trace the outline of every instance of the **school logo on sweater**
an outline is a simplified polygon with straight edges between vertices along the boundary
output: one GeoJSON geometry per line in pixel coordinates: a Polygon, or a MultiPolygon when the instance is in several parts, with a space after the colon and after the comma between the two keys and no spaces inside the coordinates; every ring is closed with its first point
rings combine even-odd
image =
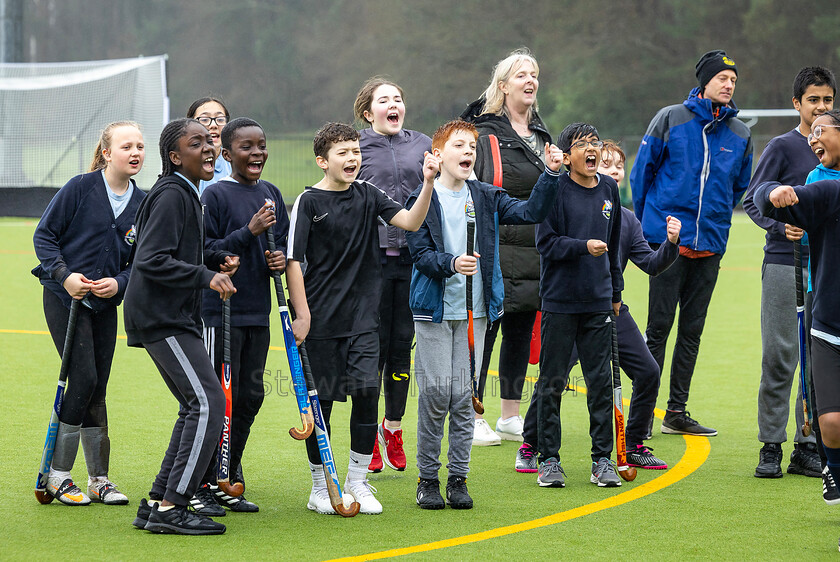
{"type": "Polygon", "coordinates": [[[135,225],[131,225],[133,226],[129,229],[124,236],[124,240],[127,245],[132,246],[135,242],[136,238],[136,234],[135,225]]]}
{"type": "Polygon", "coordinates": [[[612,202],[609,200],[604,200],[604,204],[603,204],[601,212],[604,217],[608,220],[610,219],[613,206],[612,202]]]}

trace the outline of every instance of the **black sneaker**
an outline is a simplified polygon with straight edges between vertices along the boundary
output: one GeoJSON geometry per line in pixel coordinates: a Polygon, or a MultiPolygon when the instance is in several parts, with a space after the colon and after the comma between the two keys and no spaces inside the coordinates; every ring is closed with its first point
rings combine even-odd
{"type": "Polygon", "coordinates": [[[449,476],[447,481],[446,490],[446,502],[454,509],[473,509],[473,499],[469,496],[466,484],[466,477],[460,476],[449,476]]]}
{"type": "Polygon", "coordinates": [[[423,509],[439,510],[445,508],[445,503],[443,498],[440,493],[440,483],[438,479],[429,479],[419,478],[418,483],[416,497],[417,504],[423,509]]]}
{"type": "Polygon", "coordinates": [[[822,477],[821,462],[816,448],[816,444],[809,443],[803,444],[796,444],[790,456],[790,463],[787,469],[788,473],[808,476],[813,477],[822,477]]]}
{"type": "Polygon", "coordinates": [[[701,425],[690,417],[689,412],[675,412],[668,410],[662,422],[661,431],[665,434],[678,434],[702,436],[714,436],[718,434],[717,430],[710,428],[701,425]]]}
{"type": "Polygon", "coordinates": [[[226,515],[225,509],[217,502],[215,494],[219,487],[208,484],[203,484],[196,492],[190,501],[189,506],[195,513],[209,517],[219,517],[226,515]]]}
{"type": "Polygon", "coordinates": [[[832,474],[827,466],[822,470],[823,488],[823,498],[827,505],[834,505],[840,503],[840,492],[837,488],[832,474]]]}
{"type": "Polygon", "coordinates": [[[255,504],[247,500],[243,495],[236,497],[228,495],[217,486],[214,492],[218,504],[224,508],[227,508],[234,512],[254,513],[259,511],[259,507],[255,504]]]}
{"type": "Polygon", "coordinates": [[[132,523],[132,525],[139,529],[144,529],[148,522],[149,516],[154,505],[157,505],[158,501],[154,500],[152,504],[149,504],[146,499],[141,499],[136,516],[132,523]]]}
{"type": "Polygon", "coordinates": [[[159,511],[158,504],[151,509],[147,525],[144,527],[151,532],[165,534],[204,535],[224,534],[226,528],[224,524],[218,523],[207,517],[192,512],[185,506],[175,506],[165,511],[159,511]]]}
{"type": "Polygon", "coordinates": [[[760,451],[759,463],[755,471],[754,476],[758,478],[780,478],[783,476],[781,468],[782,454],[782,449],[780,444],[772,443],[765,443],[760,451]]]}

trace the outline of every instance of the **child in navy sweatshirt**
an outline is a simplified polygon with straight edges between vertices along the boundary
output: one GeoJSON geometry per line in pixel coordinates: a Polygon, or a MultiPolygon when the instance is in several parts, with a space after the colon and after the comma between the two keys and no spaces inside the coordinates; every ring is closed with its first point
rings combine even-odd
{"type": "Polygon", "coordinates": [[[591,481],[602,487],[620,486],[620,481],[610,457],[613,447],[612,430],[611,313],[619,313],[623,281],[618,251],[621,226],[620,200],[617,185],[611,177],[599,175],[598,170],[603,145],[594,126],[582,123],[573,123],[565,128],[558,138],[557,146],[563,151],[563,162],[570,171],[560,176],[560,185],[554,206],[545,221],[537,226],[537,247],[541,257],[541,287],[542,310],[540,367],[541,391],[537,404],[539,468],[538,485],[546,487],[565,487],[565,474],[558,459],[561,440],[559,404],[568,379],[567,370],[573,347],[577,346],[588,391],[587,400],[590,416],[591,455],[592,459],[591,481]]]}
{"type": "Polygon", "coordinates": [[[66,505],[88,505],[92,499],[107,504],[128,504],[128,499],[108,478],[110,451],[106,403],[106,392],[117,335],[117,308],[124,295],[131,269],[130,258],[134,243],[134,215],[145,195],[131,178],[141,170],[145,154],[143,137],[136,122],[121,121],[109,124],[102,132],[89,173],[75,177],[59,190],[46,209],[34,234],[35,251],[40,263],[32,272],[44,286],[43,303],[46,320],[57,349],[62,354],[72,300],[80,301],[72,347],[67,386],[60,413],[55,447],[46,488],[47,493],[66,505]],[[70,473],[81,441],[89,475],[87,495],[73,483],[70,473]]]}
{"type": "MultiPolygon", "coordinates": [[[[281,194],[275,186],[259,178],[268,157],[265,133],[259,123],[249,118],[238,118],[229,122],[221,132],[222,155],[232,168],[231,174],[206,188],[201,197],[205,210],[205,248],[209,250],[224,250],[240,256],[242,265],[237,271],[235,280],[238,291],[231,299],[231,389],[232,393],[230,459],[231,483],[244,482],[240,463],[252,425],[264,399],[263,377],[270,340],[269,323],[272,271],[283,271],[285,267],[285,250],[289,224],[281,194]],[[278,250],[272,255],[268,249],[267,232],[270,226],[273,230],[278,250]]],[[[211,462],[203,485],[197,492],[192,504],[196,511],[210,516],[224,514],[223,506],[237,512],[257,512],[259,507],[242,496],[232,497],[216,486],[216,463],[211,462]]],[[[207,289],[203,291],[202,316],[204,323],[204,339],[217,373],[221,372],[223,355],[222,302],[214,291],[207,289]]]]}

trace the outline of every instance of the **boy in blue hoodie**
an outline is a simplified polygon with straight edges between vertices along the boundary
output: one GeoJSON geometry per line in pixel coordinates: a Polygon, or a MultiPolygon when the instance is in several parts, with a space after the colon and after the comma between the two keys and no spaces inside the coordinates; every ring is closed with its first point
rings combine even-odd
{"type": "MultiPolygon", "coordinates": [[[[414,316],[416,337],[415,374],[420,390],[418,409],[417,458],[419,473],[416,502],[422,509],[442,509],[445,505],[438,478],[440,449],[447,412],[449,416],[448,478],[445,499],[453,509],[470,509],[474,505],[466,486],[475,419],[472,411],[466,292],[466,276],[474,276],[473,303],[475,340],[481,348],[487,323],[501,317],[504,291],[498,257],[498,224],[531,224],[543,221],[555,198],[562,155],[557,147],[546,143],[546,170],[540,177],[527,201],[516,200],[499,187],[469,179],[475,162],[478,133],[471,123],[456,119],[440,127],[432,139],[433,157],[438,160],[440,175],[435,181],[430,210],[420,230],[405,234],[414,264],[409,301],[414,316]],[[467,255],[467,222],[474,220],[476,227],[474,255],[467,255]]],[[[406,208],[412,208],[420,194],[419,188],[409,198],[406,208]]],[[[482,358],[482,349],[475,349],[475,357],[482,358]]]]}

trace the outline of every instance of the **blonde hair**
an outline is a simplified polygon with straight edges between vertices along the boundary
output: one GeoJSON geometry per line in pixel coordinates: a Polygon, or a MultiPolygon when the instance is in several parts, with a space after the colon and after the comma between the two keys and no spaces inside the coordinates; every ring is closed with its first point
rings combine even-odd
{"type": "Polygon", "coordinates": [[[128,126],[133,127],[142,132],[139,124],[133,121],[115,121],[106,126],[105,129],[101,132],[99,140],[96,146],[93,158],[90,167],[89,172],[94,172],[106,168],[108,163],[105,159],[102,153],[104,149],[110,149],[111,146],[113,130],[119,127],[128,126]]]}
{"type": "MultiPolygon", "coordinates": [[[[481,114],[487,114],[504,115],[509,116],[505,107],[505,95],[500,88],[500,84],[508,81],[513,74],[526,62],[530,62],[539,76],[539,66],[536,60],[528,49],[523,47],[512,52],[504,59],[498,62],[495,66],[488,86],[484,93],[485,102],[481,114]]],[[[529,109],[527,117],[530,123],[533,111],[537,109],[537,102],[529,109]]]]}

